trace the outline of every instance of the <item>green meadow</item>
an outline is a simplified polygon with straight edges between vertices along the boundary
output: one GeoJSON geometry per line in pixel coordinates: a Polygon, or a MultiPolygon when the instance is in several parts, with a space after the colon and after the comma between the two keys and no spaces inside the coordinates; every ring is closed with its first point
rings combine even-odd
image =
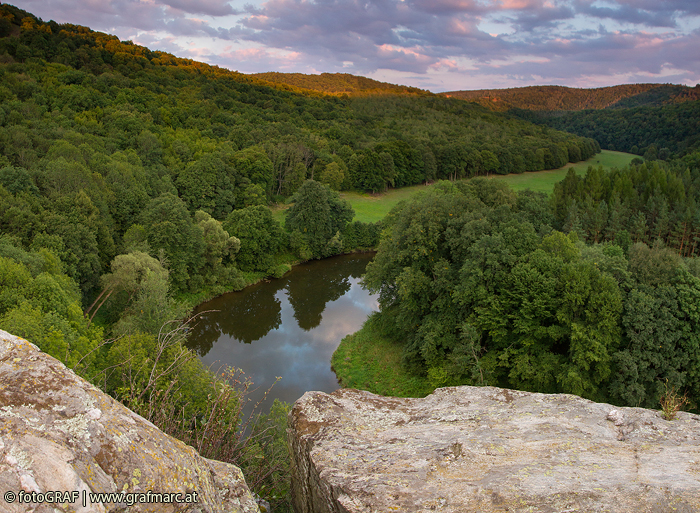
{"type": "Polygon", "coordinates": [[[569,164],[559,169],[519,174],[501,175],[493,175],[490,179],[505,181],[513,190],[518,191],[528,189],[535,191],[549,193],[553,190],[554,184],[564,179],[567,173],[569,168],[573,168],[578,175],[584,175],[590,165],[596,167],[601,166],[605,169],[615,168],[620,168],[629,164],[636,155],[627,153],[606,150],[602,150],[602,152],[587,160],[573,164],[569,164]]]}
{"type": "MultiPolygon", "coordinates": [[[[592,158],[575,164],[569,164],[559,169],[508,175],[493,175],[489,179],[505,181],[515,191],[529,189],[549,193],[553,190],[554,184],[562,180],[570,168],[574,168],[575,172],[580,175],[584,175],[589,166],[601,166],[606,169],[616,167],[620,168],[630,163],[636,155],[614,151],[604,150],[592,158]]],[[[348,201],[356,213],[354,219],[364,222],[375,222],[384,218],[391,209],[401,201],[409,198],[418,192],[426,189],[425,184],[391,190],[376,194],[352,192],[341,192],[340,197],[348,201]]],[[[273,215],[280,223],[284,225],[284,213],[288,205],[280,205],[273,208],[273,215]]]]}

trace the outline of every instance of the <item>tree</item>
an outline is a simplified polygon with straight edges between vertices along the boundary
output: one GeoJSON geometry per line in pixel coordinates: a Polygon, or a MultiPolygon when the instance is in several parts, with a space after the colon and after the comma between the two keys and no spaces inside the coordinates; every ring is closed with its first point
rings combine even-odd
{"type": "Polygon", "coordinates": [[[161,252],[165,266],[170,272],[170,278],[174,289],[184,290],[189,279],[192,271],[196,272],[203,264],[203,254],[204,250],[201,231],[197,230],[183,201],[179,197],[166,193],[151,200],[141,215],[141,223],[146,230],[149,246],[156,252],[161,252]]]}
{"type": "Polygon", "coordinates": [[[341,200],[336,192],[332,191],[329,187],[312,180],[307,180],[294,196],[295,202],[293,206],[287,210],[285,227],[292,232],[297,230],[302,234],[308,245],[314,258],[320,258],[331,254],[327,248],[329,243],[336,233],[341,232],[347,223],[351,221],[355,212],[345,200],[341,200]]]}
{"type": "Polygon", "coordinates": [[[207,213],[203,211],[196,211],[194,220],[196,225],[200,230],[202,235],[203,245],[204,269],[200,269],[200,273],[211,282],[216,281],[223,261],[230,255],[234,255],[239,251],[241,243],[239,239],[230,235],[222,226],[222,223],[213,218],[207,213]]]}
{"type": "Polygon", "coordinates": [[[250,147],[234,153],[231,160],[236,172],[240,179],[245,178],[251,182],[260,185],[266,194],[271,194],[275,178],[274,171],[274,165],[263,149],[259,147],[250,147]]]}
{"type": "Polygon", "coordinates": [[[19,167],[7,166],[0,169],[0,185],[2,185],[11,193],[15,195],[23,191],[27,191],[33,194],[38,194],[39,191],[32,181],[28,171],[19,167]]]}
{"type": "Polygon", "coordinates": [[[171,323],[183,319],[189,310],[186,304],[175,301],[171,296],[166,272],[154,271],[146,268],[143,273],[134,299],[120,319],[115,325],[113,330],[115,335],[134,335],[140,333],[146,333],[151,335],[158,336],[164,326],[167,327],[171,323]]]}
{"type": "Polygon", "coordinates": [[[209,154],[202,158],[188,164],[182,172],[180,172],[175,182],[181,198],[185,201],[189,210],[193,212],[197,210],[207,210],[210,214],[214,211],[216,199],[216,187],[217,177],[225,172],[225,163],[219,158],[209,154]]]}
{"type": "Polygon", "coordinates": [[[483,168],[487,175],[493,173],[498,173],[500,166],[499,159],[494,153],[489,150],[481,150],[481,157],[483,168]]]}
{"type": "Polygon", "coordinates": [[[339,165],[335,162],[328,163],[319,175],[319,182],[330,187],[331,189],[336,191],[340,190],[342,184],[345,178],[345,176],[339,165]]]}
{"type": "Polygon", "coordinates": [[[84,311],[84,316],[89,319],[88,325],[92,322],[93,318],[106,301],[116,292],[122,291],[127,292],[129,296],[126,303],[130,302],[133,296],[140,288],[147,275],[153,278],[162,279],[167,282],[168,274],[167,270],[163,268],[160,262],[147,254],[140,251],[135,251],[131,253],[119,255],[112,261],[111,266],[112,272],[101,276],[103,290],[88,308],[84,311]]]}
{"type": "Polygon", "coordinates": [[[266,272],[270,270],[274,263],[273,255],[277,254],[284,246],[286,241],[286,236],[278,222],[273,218],[270,209],[261,205],[256,205],[233,211],[227,218],[223,225],[226,231],[240,240],[240,249],[236,256],[236,261],[240,269],[246,271],[261,271],[266,272]]]}

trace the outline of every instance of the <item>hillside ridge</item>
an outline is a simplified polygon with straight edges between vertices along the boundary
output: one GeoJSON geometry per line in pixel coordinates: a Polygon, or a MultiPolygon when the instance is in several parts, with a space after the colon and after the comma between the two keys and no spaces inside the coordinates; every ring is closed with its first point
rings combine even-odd
{"type": "Polygon", "coordinates": [[[339,95],[346,94],[350,96],[378,94],[401,94],[431,96],[435,93],[419,88],[378,81],[367,77],[345,73],[327,73],[315,74],[267,72],[252,74],[252,76],[276,84],[284,84],[302,89],[323,92],[327,94],[339,95]]]}
{"type": "Polygon", "coordinates": [[[475,102],[492,110],[505,111],[514,108],[539,111],[575,111],[591,109],[597,110],[609,108],[628,108],[646,105],[661,105],[700,99],[700,87],[692,88],[684,85],[643,83],[641,84],[626,84],[597,88],[576,88],[553,85],[531,86],[515,88],[452,91],[440,93],[444,96],[475,102]]]}

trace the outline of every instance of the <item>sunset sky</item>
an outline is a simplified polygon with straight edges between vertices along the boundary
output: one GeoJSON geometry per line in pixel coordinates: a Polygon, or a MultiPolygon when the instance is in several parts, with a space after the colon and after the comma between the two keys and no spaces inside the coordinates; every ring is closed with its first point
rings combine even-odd
{"type": "Polygon", "coordinates": [[[700,83],[700,0],[437,0],[57,0],[14,0],[13,4],[44,19],[84,25],[154,49],[248,73],[271,71],[312,73],[337,72],[357,74],[385,81],[419,87],[435,91],[512,87],[541,84],[596,87],[626,83],[655,82],[693,84],[700,83]]]}

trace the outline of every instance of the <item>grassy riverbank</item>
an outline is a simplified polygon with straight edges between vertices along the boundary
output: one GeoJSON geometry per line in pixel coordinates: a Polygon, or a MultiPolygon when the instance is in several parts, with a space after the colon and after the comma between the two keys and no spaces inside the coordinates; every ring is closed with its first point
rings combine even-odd
{"type": "Polygon", "coordinates": [[[402,345],[382,335],[377,316],[373,314],[367,320],[361,330],[344,338],[331,358],[331,365],[343,387],[366,390],[376,394],[399,397],[423,397],[431,393],[433,389],[426,378],[407,373],[401,362],[402,345]]]}

